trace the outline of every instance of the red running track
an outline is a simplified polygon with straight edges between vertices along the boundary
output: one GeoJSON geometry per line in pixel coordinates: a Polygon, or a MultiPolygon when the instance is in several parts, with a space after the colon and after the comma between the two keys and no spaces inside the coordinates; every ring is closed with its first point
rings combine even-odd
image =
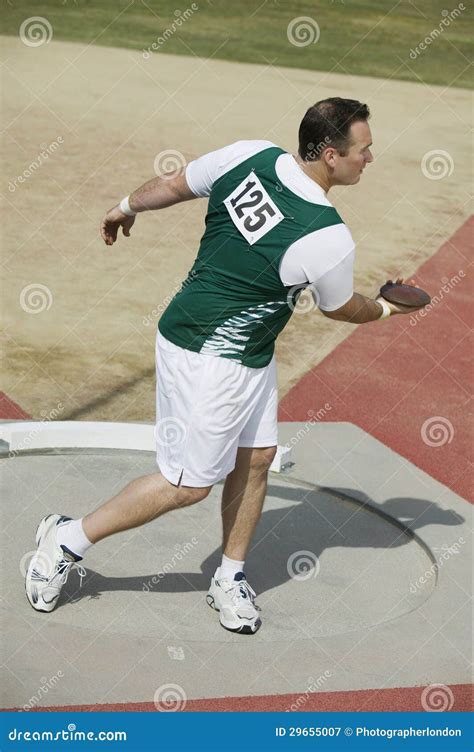
{"type": "Polygon", "coordinates": [[[430,308],[425,311],[359,327],[317,366],[308,372],[279,403],[279,421],[307,421],[310,408],[316,413],[326,402],[332,407],[321,420],[328,421],[348,421],[358,426],[469,501],[472,495],[471,455],[473,440],[469,411],[471,393],[473,305],[469,255],[474,226],[472,217],[413,275],[417,284],[428,291],[434,299],[430,308]]]}
{"type": "Polygon", "coordinates": [[[27,420],[31,418],[18,404],[13,401],[4,393],[0,391],[0,419],[9,420],[20,420],[25,419],[27,420]]]}
{"type": "MultiPolygon", "coordinates": [[[[212,698],[188,701],[181,709],[190,712],[206,712],[217,711],[221,712],[276,711],[333,712],[410,711],[423,711],[422,698],[423,687],[398,688],[331,692],[314,692],[307,694],[292,694],[212,698]]],[[[31,708],[30,712],[38,711],[85,712],[115,711],[138,712],[156,712],[157,708],[153,702],[43,707],[31,708]]],[[[473,698],[472,685],[467,684],[449,685],[439,685],[441,698],[446,698],[445,710],[456,711],[468,711],[473,709],[473,698]]]]}

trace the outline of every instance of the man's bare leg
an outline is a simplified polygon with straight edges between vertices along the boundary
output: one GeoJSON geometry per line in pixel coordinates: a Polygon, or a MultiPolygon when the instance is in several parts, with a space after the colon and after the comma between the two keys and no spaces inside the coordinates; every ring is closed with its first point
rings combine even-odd
{"type": "Polygon", "coordinates": [[[260,518],[267,489],[267,474],[276,451],[276,446],[264,448],[239,448],[234,470],[227,476],[222,495],[223,547],[222,562],[211,582],[207,597],[208,604],[218,611],[221,625],[227,629],[239,633],[254,634],[261,626],[260,610],[254,602],[255,593],[247,582],[243,571],[245,560],[257,523],[260,518]]]}
{"type": "Polygon", "coordinates": [[[34,610],[49,612],[55,608],[71,567],[82,559],[91,545],[110,535],[142,525],[169,511],[198,502],[207,496],[212,487],[197,488],[185,486],[175,486],[167,481],[160,472],[134,479],[119,493],[83,519],[72,520],[58,513],[48,515],[41,520],[36,533],[37,549],[29,564],[25,579],[26,595],[34,610]]]}
{"type": "Polygon", "coordinates": [[[169,511],[196,503],[207,496],[212,487],[197,488],[185,486],[174,486],[160,473],[156,473],[137,478],[130,482],[120,493],[101,505],[98,509],[84,517],[82,523],[85,535],[93,544],[110,535],[145,524],[169,511]]]}
{"type": "Polygon", "coordinates": [[[276,446],[264,448],[239,448],[235,468],[227,477],[222,494],[223,546],[223,554],[230,559],[244,561],[254,532],[261,515],[267,489],[268,472],[276,451],[276,446]]]}

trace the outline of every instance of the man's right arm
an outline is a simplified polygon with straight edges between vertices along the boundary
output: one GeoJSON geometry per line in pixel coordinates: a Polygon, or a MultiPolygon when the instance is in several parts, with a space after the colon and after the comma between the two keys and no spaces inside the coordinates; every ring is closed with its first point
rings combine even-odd
{"type": "MultiPolygon", "coordinates": [[[[350,300],[338,309],[330,311],[320,310],[325,316],[332,319],[349,323],[360,324],[366,323],[380,319],[386,308],[390,309],[390,315],[409,313],[419,310],[419,307],[409,307],[392,303],[384,300],[383,304],[377,300],[372,299],[358,293],[354,292],[350,300]]],[[[395,284],[403,284],[404,280],[398,277],[395,284]]]]}
{"type": "Polygon", "coordinates": [[[350,300],[341,307],[332,311],[326,311],[321,309],[322,314],[334,320],[357,324],[365,323],[379,319],[383,312],[382,305],[376,301],[356,292],[354,292],[350,300]]]}
{"type": "MultiPolygon", "coordinates": [[[[280,267],[280,277],[286,286],[297,286],[311,280],[308,288],[311,292],[315,302],[323,315],[331,319],[356,324],[363,324],[391,315],[412,312],[417,309],[398,306],[387,301],[380,302],[354,291],[353,285],[355,252],[355,246],[349,231],[345,225],[341,224],[316,231],[294,243],[283,256],[280,267]]],[[[403,280],[397,279],[398,284],[403,280]]]]}
{"type": "Polygon", "coordinates": [[[334,320],[357,324],[367,323],[379,319],[383,313],[383,309],[382,304],[355,291],[350,300],[338,309],[330,311],[320,309],[323,315],[334,320]]]}
{"type": "MultiPolygon", "coordinates": [[[[302,280],[310,281],[309,288],[318,307],[323,315],[331,319],[356,324],[363,324],[395,314],[410,313],[417,309],[399,306],[384,300],[380,302],[354,291],[353,285],[355,253],[355,245],[348,228],[343,224],[338,224],[313,232],[291,245],[282,259],[280,267],[280,275],[284,284],[288,286],[301,284],[302,280]]],[[[403,282],[398,278],[397,283],[403,282]]]]}

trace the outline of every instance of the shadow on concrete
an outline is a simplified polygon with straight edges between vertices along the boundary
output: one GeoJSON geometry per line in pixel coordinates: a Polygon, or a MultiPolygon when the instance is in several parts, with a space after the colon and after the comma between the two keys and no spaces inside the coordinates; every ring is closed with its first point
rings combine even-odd
{"type": "MultiPolygon", "coordinates": [[[[393,498],[379,504],[351,489],[313,488],[302,494],[301,487],[272,487],[270,483],[267,494],[275,499],[299,502],[285,507],[263,511],[246,563],[246,569],[251,575],[251,583],[259,594],[277,587],[291,579],[287,567],[289,558],[297,552],[310,552],[318,559],[326,549],[333,547],[366,548],[392,548],[405,545],[415,538],[429,556],[429,551],[418,537],[418,531],[428,525],[455,526],[464,523],[464,518],[453,510],[445,510],[429,500],[416,498],[393,498]]],[[[207,590],[212,576],[220,562],[221,552],[220,548],[213,551],[201,564],[201,572],[173,572],[166,560],[157,560],[157,571],[134,577],[108,577],[89,569],[80,589],[76,577],[70,576],[58,608],[68,602],[76,602],[84,598],[97,598],[105,591],[142,591],[151,595],[155,593],[178,593],[207,590]]],[[[454,542],[446,535],[446,547],[454,542]]]]}

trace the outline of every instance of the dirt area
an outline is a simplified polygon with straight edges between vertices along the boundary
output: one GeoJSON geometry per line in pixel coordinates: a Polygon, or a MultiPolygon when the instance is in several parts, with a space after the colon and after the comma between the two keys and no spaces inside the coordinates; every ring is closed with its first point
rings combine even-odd
{"type": "MultiPolygon", "coordinates": [[[[18,38],[2,38],[3,78],[3,228],[3,390],[35,418],[154,421],[154,338],[157,319],[192,265],[203,230],[206,201],[199,200],[139,218],[129,238],[108,249],[99,238],[98,225],[105,210],[153,175],[156,156],[173,149],[186,160],[241,138],[267,138],[293,152],[300,119],[309,105],[332,94],[365,100],[371,108],[375,163],[368,168],[359,186],[332,190],[330,196],[358,242],[357,291],[372,295],[386,278],[401,273],[408,278],[468,217],[470,91],[419,84],[158,54],[145,59],[139,52],[58,42],[34,48],[23,45],[18,38]],[[428,179],[420,167],[425,154],[441,150],[440,162],[427,162],[428,179]]],[[[294,315],[277,343],[280,397],[354,329],[348,324],[337,324],[314,311],[294,315]]]]}

